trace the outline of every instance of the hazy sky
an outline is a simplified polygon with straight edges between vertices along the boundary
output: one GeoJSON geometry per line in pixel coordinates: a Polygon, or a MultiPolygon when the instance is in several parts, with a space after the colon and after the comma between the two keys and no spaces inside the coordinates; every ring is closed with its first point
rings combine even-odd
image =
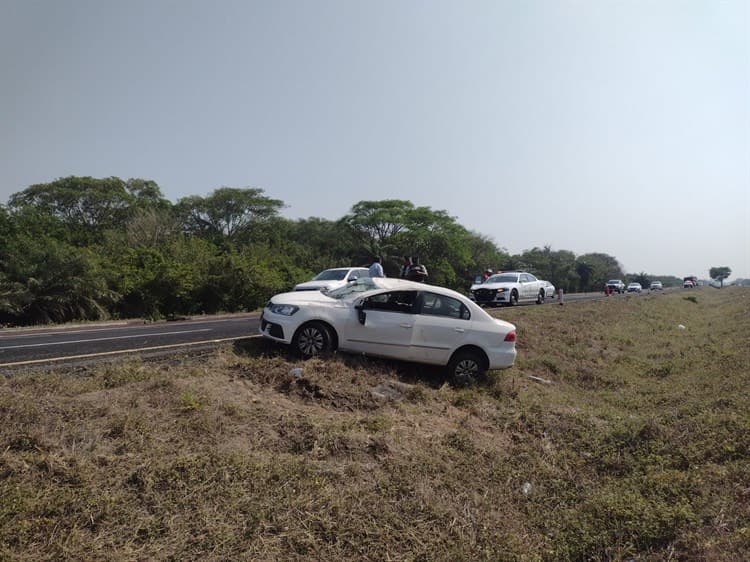
{"type": "Polygon", "coordinates": [[[396,198],[448,212],[467,228],[488,236],[512,253],[544,245],[580,253],[603,252],[617,257],[627,272],[707,277],[710,266],[730,266],[734,277],[750,278],[750,3],[746,0],[513,0],[472,1],[242,0],[0,0],[0,202],[31,185],[70,175],[154,179],[172,202],[190,194],[207,195],[217,187],[259,187],[287,204],[285,217],[339,219],[358,201],[396,198]]]}

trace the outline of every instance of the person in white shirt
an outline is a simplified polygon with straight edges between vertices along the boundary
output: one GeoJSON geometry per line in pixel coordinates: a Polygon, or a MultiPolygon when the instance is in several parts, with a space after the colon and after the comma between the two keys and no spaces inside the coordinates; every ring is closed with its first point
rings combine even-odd
{"type": "Polygon", "coordinates": [[[369,274],[371,278],[380,277],[385,277],[384,271],[381,262],[381,256],[376,256],[375,260],[369,267],[369,274]]]}

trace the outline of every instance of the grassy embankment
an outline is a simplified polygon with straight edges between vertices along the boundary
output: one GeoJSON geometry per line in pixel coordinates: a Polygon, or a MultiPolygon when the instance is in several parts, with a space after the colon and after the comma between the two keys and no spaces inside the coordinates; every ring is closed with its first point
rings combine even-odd
{"type": "Polygon", "coordinates": [[[518,324],[519,356],[515,368],[492,374],[486,384],[464,390],[450,387],[435,373],[422,367],[348,357],[302,363],[289,360],[281,349],[253,339],[202,358],[176,357],[158,364],[131,361],[64,372],[17,373],[0,381],[0,560],[307,560],[750,560],[750,290],[730,289],[704,289],[636,297],[614,297],[590,303],[496,310],[495,314],[518,324]],[[304,370],[301,379],[289,373],[295,366],[304,370]]]}

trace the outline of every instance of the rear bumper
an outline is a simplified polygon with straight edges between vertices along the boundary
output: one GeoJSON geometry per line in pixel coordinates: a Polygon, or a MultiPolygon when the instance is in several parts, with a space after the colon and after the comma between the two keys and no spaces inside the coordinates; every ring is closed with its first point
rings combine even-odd
{"type": "Polygon", "coordinates": [[[516,359],[517,353],[514,345],[511,349],[504,348],[491,350],[488,351],[489,369],[504,369],[512,367],[516,359]]]}

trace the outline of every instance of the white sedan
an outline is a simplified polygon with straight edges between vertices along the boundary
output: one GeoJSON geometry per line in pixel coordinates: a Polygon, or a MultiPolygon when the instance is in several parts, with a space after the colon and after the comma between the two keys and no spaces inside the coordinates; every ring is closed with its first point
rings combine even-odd
{"type": "Polygon", "coordinates": [[[503,304],[512,306],[522,302],[535,302],[540,305],[546,297],[546,282],[538,279],[532,274],[524,272],[503,272],[489,277],[484,283],[472,285],[470,292],[470,299],[480,305],[494,305],[503,304]]]}
{"type": "Polygon", "coordinates": [[[294,288],[295,291],[322,290],[329,290],[344,286],[350,282],[355,281],[361,277],[369,277],[369,272],[368,268],[354,267],[338,268],[326,269],[315,276],[312,280],[297,284],[294,288]]]}
{"type": "Polygon", "coordinates": [[[516,359],[516,329],[514,325],[492,317],[465,296],[449,289],[400,279],[363,277],[344,287],[326,292],[294,292],[278,294],[270,299],[263,311],[259,330],[261,335],[272,340],[290,345],[305,358],[338,350],[428,364],[447,366],[449,375],[457,382],[466,383],[481,377],[487,370],[511,367],[516,359]]]}

